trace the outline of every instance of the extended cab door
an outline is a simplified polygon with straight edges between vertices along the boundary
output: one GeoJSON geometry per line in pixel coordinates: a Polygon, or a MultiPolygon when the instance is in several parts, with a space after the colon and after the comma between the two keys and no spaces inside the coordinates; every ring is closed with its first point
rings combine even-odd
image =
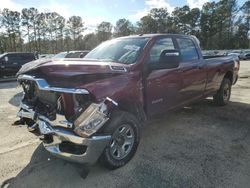
{"type": "Polygon", "coordinates": [[[204,61],[200,58],[197,48],[199,48],[197,45],[191,38],[187,37],[176,37],[176,42],[178,46],[180,52],[181,60],[179,69],[179,73],[181,80],[181,87],[179,95],[180,95],[180,104],[187,103],[194,100],[199,98],[203,95],[205,87],[207,76],[206,69],[204,61]]]}
{"type": "MultiPolygon", "coordinates": [[[[152,115],[163,112],[172,107],[175,107],[178,103],[180,86],[181,82],[178,68],[173,68],[169,69],[149,70],[145,82],[146,91],[145,89],[146,106],[147,114],[152,115]]],[[[176,49],[171,37],[165,37],[163,38],[158,38],[150,49],[147,61],[145,66],[150,67],[150,64],[154,64],[157,66],[159,62],[160,57],[162,50],[167,50],[176,49]]]]}

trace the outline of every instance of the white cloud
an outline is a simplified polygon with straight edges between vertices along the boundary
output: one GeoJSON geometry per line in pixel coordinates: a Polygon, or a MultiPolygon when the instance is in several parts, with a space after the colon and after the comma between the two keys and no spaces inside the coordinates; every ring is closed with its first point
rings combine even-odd
{"type": "Polygon", "coordinates": [[[75,15],[77,16],[81,16],[84,23],[84,27],[87,29],[83,32],[83,35],[89,34],[90,33],[95,32],[97,25],[101,23],[105,18],[99,16],[99,17],[92,18],[86,17],[80,13],[79,12],[77,13],[72,12],[73,8],[69,5],[71,4],[61,4],[52,0],[49,4],[45,6],[45,5],[38,7],[39,11],[47,12],[51,12],[53,11],[58,13],[67,19],[71,16],[75,15]]]}
{"type": "Polygon", "coordinates": [[[84,25],[86,28],[86,29],[83,33],[83,35],[85,35],[96,31],[97,25],[99,25],[102,21],[106,20],[102,17],[90,18],[83,17],[82,20],[83,18],[84,25]]]}
{"type": "Polygon", "coordinates": [[[141,18],[145,16],[149,13],[149,9],[145,8],[142,10],[137,11],[133,14],[128,16],[128,20],[129,19],[133,21],[137,21],[141,18]]]}
{"type": "MultiPolygon", "coordinates": [[[[53,1],[49,1],[46,5],[41,5],[37,7],[36,8],[41,12],[56,12],[63,16],[67,18],[72,15],[70,13],[68,10],[70,9],[69,6],[69,5],[59,3],[52,0],[53,1]]],[[[18,11],[21,12],[23,8],[30,8],[25,4],[21,4],[17,3],[12,0],[5,0],[1,2],[1,10],[5,8],[7,8],[14,11],[18,11]]],[[[32,6],[33,5],[29,6],[32,7],[32,6]]]]}
{"type": "Polygon", "coordinates": [[[53,0],[52,0],[47,3],[48,4],[38,6],[37,10],[38,9],[41,12],[56,12],[62,16],[66,18],[70,18],[68,17],[72,16],[69,10],[71,9],[70,4],[63,4],[59,2],[57,2],[53,0]]]}
{"type": "Polygon", "coordinates": [[[191,9],[194,8],[200,8],[201,9],[204,3],[205,5],[205,3],[209,1],[207,0],[187,0],[187,3],[191,9]]]}
{"type": "Polygon", "coordinates": [[[173,11],[175,7],[171,6],[166,0],[146,0],[145,2],[146,8],[143,9],[135,12],[135,13],[129,16],[128,15],[128,19],[132,20],[133,21],[137,21],[144,16],[145,16],[149,13],[151,9],[156,8],[167,8],[168,12],[172,13],[171,12],[173,11]]]}
{"type": "Polygon", "coordinates": [[[1,7],[3,8],[0,8],[2,10],[5,8],[7,8],[14,11],[18,11],[20,12],[24,7],[22,4],[16,3],[11,0],[5,0],[1,2],[1,7]]]}
{"type": "Polygon", "coordinates": [[[146,0],[145,4],[146,2],[146,5],[150,8],[148,9],[157,8],[167,8],[168,11],[171,12],[174,10],[174,6],[173,8],[168,2],[167,4],[166,0],[146,0]]]}

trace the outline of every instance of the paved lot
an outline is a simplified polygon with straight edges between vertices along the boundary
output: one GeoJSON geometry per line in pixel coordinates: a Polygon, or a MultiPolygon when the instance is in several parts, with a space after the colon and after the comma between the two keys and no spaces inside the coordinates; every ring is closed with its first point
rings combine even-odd
{"type": "Polygon", "coordinates": [[[18,102],[21,96],[21,89],[16,87],[16,82],[0,83],[0,136],[1,140],[0,145],[0,179],[3,187],[89,187],[202,187],[249,187],[250,183],[250,61],[241,62],[241,69],[239,81],[233,88],[230,105],[223,107],[217,107],[213,105],[211,99],[207,99],[160,118],[151,121],[143,131],[142,139],[137,153],[132,161],[124,167],[113,171],[109,171],[97,165],[90,167],[90,171],[86,178],[81,177],[82,173],[86,168],[53,157],[45,151],[37,138],[28,132],[24,126],[12,126],[11,124],[17,119],[15,115],[18,108],[18,102]]]}

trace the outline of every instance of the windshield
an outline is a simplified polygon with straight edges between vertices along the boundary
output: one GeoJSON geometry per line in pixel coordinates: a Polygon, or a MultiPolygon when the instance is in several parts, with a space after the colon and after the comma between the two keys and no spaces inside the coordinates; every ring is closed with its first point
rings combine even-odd
{"type": "Polygon", "coordinates": [[[59,53],[52,57],[55,58],[65,58],[65,56],[69,53],[65,52],[60,52],[62,53],[59,53]]]}
{"type": "Polygon", "coordinates": [[[115,39],[105,42],[98,46],[90,52],[83,58],[86,59],[97,59],[103,61],[109,61],[127,64],[130,64],[135,63],[139,55],[146,44],[148,42],[149,38],[125,38],[123,39],[115,39]]]}
{"type": "Polygon", "coordinates": [[[0,58],[1,58],[6,54],[4,53],[5,54],[0,54],[0,58]]]}

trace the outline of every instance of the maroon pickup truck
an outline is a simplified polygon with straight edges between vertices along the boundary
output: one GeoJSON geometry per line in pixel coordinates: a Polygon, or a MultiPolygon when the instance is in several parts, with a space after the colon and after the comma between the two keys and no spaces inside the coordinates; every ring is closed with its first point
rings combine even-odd
{"type": "Polygon", "coordinates": [[[98,160],[108,168],[113,169],[123,166],[134,156],[140,140],[140,130],[147,119],[159,113],[164,113],[169,110],[179,108],[187,104],[212,95],[216,105],[226,105],[230,98],[231,86],[236,83],[240,64],[237,57],[222,57],[207,59],[203,59],[198,40],[192,36],[168,34],[144,34],[146,35],[131,36],[114,39],[103,43],[90,52],[82,59],[54,59],[42,61],[38,60],[24,65],[18,73],[18,81],[23,88],[24,94],[18,114],[21,122],[26,124],[29,131],[43,137],[43,146],[53,155],[75,162],[91,164],[98,160]]]}

